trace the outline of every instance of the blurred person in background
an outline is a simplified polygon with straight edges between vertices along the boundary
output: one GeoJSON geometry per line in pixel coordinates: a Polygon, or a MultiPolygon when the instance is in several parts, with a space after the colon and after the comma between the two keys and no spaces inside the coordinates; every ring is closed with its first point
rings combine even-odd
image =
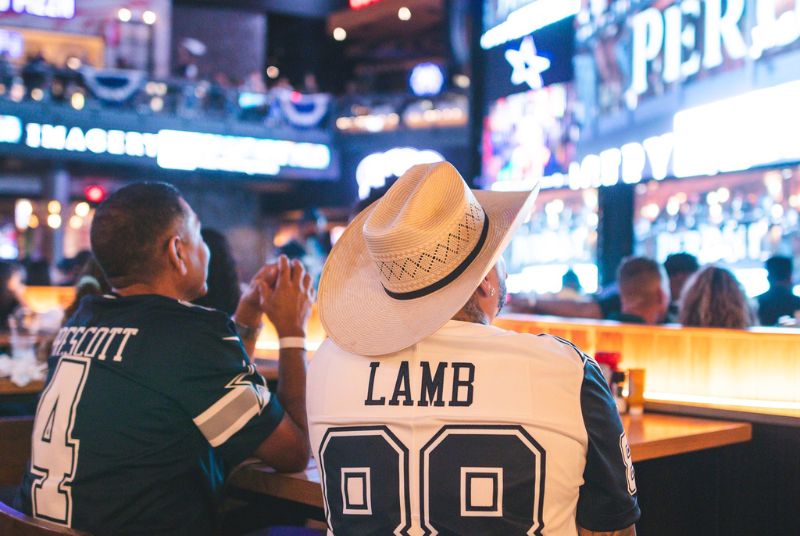
{"type": "MultiPolygon", "coordinates": [[[[614,319],[620,315],[622,306],[618,282],[616,281],[585,301],[578,301],[555,298],[540,299],[535,296],[512,296],[510,303],[511,310],[518,312],[576,318],[605,319],[614,319]]],[[[697,270],[697,261],[695,257],[687,253],[679,253],[668,256],[664,264],[669,280],[671,302],[676,303],[680,295],[680,290],[691,273],[697,270]]],[[[677,321],[677,305],[672,314],[668,313],[664,320],[670,322],[677,321]]]]}
{"type": "Polygon", "coordinates": [[[0,53],[0,83],[5,87],[4,92],[8,92],[13,82],[13,78],[16,70],[10,60],[9,52],[6,50],[1,52],[0,53]]]}
{"type": "Polygon", "coordinates": [[[696,257],[688,253],[682,252],[669,255],[664,262],[664,267],[669,278],[670,288],[670,303],[667,315],[667,322],[678,322],[679,312],[679,304],[683,289],[689,278],[699,270],[700,266],[696,257]]]}
{"type": "Polygon", "coordinates": [[[739,329],[744,329],[756,324],[756,317],[740,284],[734,275],[729,270],[712,265],[704,267],[693,276],[687,282],[680,300],[680,309],[679,320],[682,325],[696,327],[713,327],[739,329]]]}
{"type": "Polygon", "coordinates": [[[89,252],[88,256],[80,269],[76,278],[75,287],[75,297],[73,301],[64,311],[64,323],[69,320],[73,313],[77,310],[82,298],[91,295],[101,295],[111,293],[111,288],[106,280],[102,270],[93,255],[89,252]]]}
{"type": "Polygon", "coordinates": [[[24,264],[26,277],[25,278],[25,284],[28,286],[49,286],[52,284],[52,280],[50,266],[47,260],[43,259],[39,259],[35,260],[27,259],[24,264]]]}
{"type": "Polygon", "coordinates": [[[180,42],[177,53],[177,63],[172,71],[174,76],[191,80],[197,80],[200,74],[198,63],[199,58],[205,55],[207,51],[206,45],[202,42],[195,38],[187,37],[180,42]]]}
{"type": "Polygon", "coordinates": [[[56,265],[57,271],[57,283],[62,286],[72,286],[76,285],[83,270],[88,261],[92,256],[90,251],[86,250],[82,250],[73,257],[64,258],[56,265]]]}
{"type": "Polygon", "coordinates": [[[5,330],[9,329],[8,322],[8,318],[18,307],[24,303],[24,295],[25,285],[23,281],[25,277],[25,271],[23,267],[15,262],[7,261],[0,261],[0,329],[5,330]]]}
{"type": "Polygon", "coordinates": [[[612,314],[608,319],[628,323],[648,324],[652,325],[661,323],[664,319],[669,305],[669,293],[668,280],[664,268],[654,260],[646,257],[626,257],[622,262],[617,273],[617,282],[619,289],[621,305],[621,309],[619,313],[612,314]]]}
{"type": "Polygon", "coordinates": [[[584,298],[579,278],[572,268],[570,268],[562,275],[562,289],[556,294],[556,298],[566,300],[579,301],[584,298]]]}
{"type": "MultiPolygon", "coordinates": [[[[53,68],[46,60],[41,52],[37,52],[30,56],[22,69],[21,74],[26,91],[26,97],[31,100],[34,96],[33,90],[38,89],[44,91],[50,84],[53,68]]],[[[41,101],[43,97],[36,99],[41,101]]]]}
{"type": "Polygon", "coordinates": [[[202,237],[209,249],[210,257],[207,280],[208,293],[192,302],[195,304],[223,311],[229,316],[233,315],[241,297],[241,291],[236,262],[233,256],[229,243],[223,234],[215,229],[205,227],[201,232],[202,237]]]}
{"type": "Polygon", "coordinates": [[[300,260],[311,275],[316,288],[324,264],[332,247],[330,234],[327,228],[327,221],[323,214],[315,208],[309,208],[304,211],[299,227],[298,236],[280,247],[278,252],[292,259],[300,260]]]}
{"type": "Polygon", "coordinates": [[[793,293],[792,284],[793,262],[792,257],[776,255],[769,258],[765,263],[770,287],[768,291],[756,297],[758,304],[758,317],[761,324],[765,326],[771,326],[776,325],[782,316],[793,316],[800,308],[800,298],[793,293]]]}

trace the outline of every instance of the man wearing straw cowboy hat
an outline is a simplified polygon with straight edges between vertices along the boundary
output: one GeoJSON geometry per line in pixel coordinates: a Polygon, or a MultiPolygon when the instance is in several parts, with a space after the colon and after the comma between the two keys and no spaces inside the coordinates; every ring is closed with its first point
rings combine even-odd
{"type": "Polygon", "coordinates": [[[554,337],[509,332],[490,326],[505,301],[505,269],[501,253],[532,208],[536,193],[471,191],[452,165],[446,163],[412,166],[381,199],[356,217],[334,248],[323,271],[319,294],[320,317],[330,338],[317,350],[308,374],[308,411],[312,448],[319,465],[330,534],[421,535],[550,535],[603,534],[632,535],[640,514],[628,444],[612,397],[597,364],[570,344],[554,337]]]}

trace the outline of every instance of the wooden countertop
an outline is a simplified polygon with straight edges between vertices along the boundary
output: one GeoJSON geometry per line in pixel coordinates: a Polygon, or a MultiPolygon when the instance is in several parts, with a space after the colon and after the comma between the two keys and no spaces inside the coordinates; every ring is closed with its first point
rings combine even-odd
{"type": "MultiPolygon", "coordinates": [[[[623,424],[627,432],[633,461],[637,462],[750,441],[753,434],[750,423],[722,421],[654,414],[646,414],[638,417],[623,416],[623,424]]],[[[271,468],[260,462],[245,464],[232,474],[229,480],[230,484],[239,488],[323,509],[323,500],[318,469],[313,459],[307,469],[299,473],[277,473],[271,468]]]]}
{"type": "Polygon", "coordinates": [[[11,382],[9,378],[0,378],[0,396],[9,395],[23,395],[36,394],[42,391],[44,387],[44,380],[36,380],[29,383],[26,386],[20,387],[11,382]]]}
{"type": "Polygon", "coordinates": [[[712,420],[697,418],[646,413],[636,418],[625,414],[622,419],[629,441],[633,461],[638,462],[749,441],[752,436],[752,427],[750,423],[712,420]]]}

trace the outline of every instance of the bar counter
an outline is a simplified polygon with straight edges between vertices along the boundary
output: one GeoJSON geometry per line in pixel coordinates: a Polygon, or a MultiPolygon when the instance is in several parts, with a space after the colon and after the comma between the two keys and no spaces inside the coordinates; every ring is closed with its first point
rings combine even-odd
{"type": "MultiPolygon", "coordinates": [[[[746,442],[751,439],[751,428],[750,424],[652,414],[646,414],[638,417],[623,416],[623,423],[631,449],[631,456],[634,463],[746,442]]],[[[244,465],[231,475],[229,484],[246,490],[318,508],[324,508],[319,473],[316,463],[313,459],[305,471],[291,474],[277,473],[265,464],[255,461],[244,465]]]]}
{"type": "Polygon", "coordinates": [[[676,325],[652,326],[625,324],[609,321],[569,319],[531,315],[510,314],[497,319],[494,324],[505,329],[528,333],[548,333],[569,340],[590,355],[599,351],[620,352],[622,360],[620,368],[644,368],[646,372],[645,407],[674,412],[723,418],[741,418],[756,422],[800,426],[800,329],[778,328],[755,328],[744,330],[709,328],[689,328],[676,325]]]}

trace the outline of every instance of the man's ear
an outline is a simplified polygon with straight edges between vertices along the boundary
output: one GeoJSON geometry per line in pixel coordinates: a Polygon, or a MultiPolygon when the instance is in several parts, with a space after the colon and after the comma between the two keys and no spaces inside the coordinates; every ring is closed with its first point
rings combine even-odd
{"type": "Polygon", "coordinates": [[[491,288],[492,288],[492,284],[489,280],[488,273],[481,282],[478,289],[483,296],[489,296],[491,288]]]}
{"type": "Polygon", "coordinates": [[[186,254],[183,243],[179,236],[176,235],[171,237],[168,243],[167,253],[169,264],[182,275],[186,275],[188,270],[185,261],[185,256],[186,254]]]}

